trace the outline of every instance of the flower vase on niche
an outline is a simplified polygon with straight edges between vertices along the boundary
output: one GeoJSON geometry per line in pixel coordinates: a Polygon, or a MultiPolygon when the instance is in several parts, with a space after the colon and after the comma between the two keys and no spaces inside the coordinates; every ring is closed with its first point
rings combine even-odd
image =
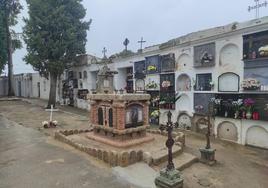
{"type": "Polygon", "coordinates": [[[253,120],[259,120],[260,116],[259,118],[259,112],[253,112],[252,116],[253,120]]]}
{"type": "Polygon", "coordinates": [[[252,113],[249,111],[247,111],[246,115],[246,119],[251,119],[252,117],[252,113]]]}
{"type": "Polygon", "coordinates": [[[239,115],[239,111],[236,111],[234,115],[234,118],[237,119],[238,119],[239,115]]]}
{"type": "Polygon", "coordinates": [[[242,113],[242,118],[245,119],[246,119],[246,112],[244,110],[242,113]]]}

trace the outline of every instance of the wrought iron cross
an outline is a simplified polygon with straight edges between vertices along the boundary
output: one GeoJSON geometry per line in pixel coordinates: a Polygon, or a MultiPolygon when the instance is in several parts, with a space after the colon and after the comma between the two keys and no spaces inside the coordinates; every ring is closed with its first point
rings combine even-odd
{"type": "Polygon", "coordinates": [[[168,133],[168,138],[166,142],[166,146],[168,149],[168,164],[166,168],[167,171],[171,171],[175,169],[174,162],[173,164],[172,148],[174,144],[174,139],[172,137],[172,132],[174,124],[173,124],[171,120],[172,114],[169,109],[167,116],[168,116],[168,120],[166,125],[162,125],[162,123],[159,128],[162,131],[166,129],[168,133]]]}
{"type": "Polygon", "coordinates": [[[103,57],[107,57],[106,56],[107,49],[104,47],[102,51],[103,55],[103,57]]]}
{"type": "Polygon", "coordinates": [[[143,40],[143,38],[142,36],[140,41],[137,42],[140,43],[140,50],[142,50],[143,43],[147,42],[143,40]]]}
{"type": "Polygon", "coordinates": [[[127,47],[129,43],[129,42],[128,38],[126,38],[123,43],[124,47],[125,45],[125,49],[127,52],[127,47]]]}
{"type": "Polygon", "coordinates": [[[254,0],[256,4],[255,6],[248,6],[248,10],[249,12],[254,9],[255,9],[256,13],[256,19],[259,18],[259,9],[263,7],[266,7],[268,3],[266,0],[264,2],[260,3],[259,0],[254,0]]]}

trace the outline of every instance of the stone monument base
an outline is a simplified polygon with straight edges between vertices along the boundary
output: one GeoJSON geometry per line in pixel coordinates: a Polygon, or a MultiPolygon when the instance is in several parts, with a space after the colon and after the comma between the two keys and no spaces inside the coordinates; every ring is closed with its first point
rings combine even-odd
{"type": "Polygon", "coordinates": [[[216,162],[215,157],[215,153],[216,149],[212,149],[200,148],[199,151],[200,149],[201,157],[200,162],[210,165],[214,165],[216,162]]]}
{"type": "Polygon", "coordinates": [[[165,169],[164,169],[160,171],[160,176],[158,176],[155,180],[155,184],[157,188],[182,188],[183,186],[183,179],[179,171],[175,169],[170,171],[168,171],[165,169]]]}
{"type": "Polygon", "coordinates": [[[93,132],[87,133],[86,137],[93,140],[116,147],[123,148],[134,146],[140,144],[149,142],[154,140],[154,137],[150,136],[146,134],[146,130],[147,126],[142,126],[134,128],[130,128],[122,130],[119,130],[99,125],[94,125],[93,128],[93,132]]]}

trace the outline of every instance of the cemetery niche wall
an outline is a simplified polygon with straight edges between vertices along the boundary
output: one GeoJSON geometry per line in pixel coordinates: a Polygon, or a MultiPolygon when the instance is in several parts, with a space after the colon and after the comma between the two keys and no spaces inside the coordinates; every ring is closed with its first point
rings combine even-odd
{"type": "Polygon", "coordinates": [[[243,57],[244,61],[247,61],[261,59],[268,59],[268,30],[266,31],[260,32],[247,35],[243,36],[243,57]]]}
{"type": "Polygon", "coordinates": [[[263,94],[253,93],[251,94],[216,94],[215,98],[220,100],[219,104],[216,105],[217,109],[217,111],[216,115],[221,117],[225,117],[239,119],[259,120],[268,121],[268,99],[267,94],[263,94]],[[251,114],[249,117],[245,117],[247,112],[251,114]],[[240,104],[236,104],[238,100],[242,100],[240,104]],[[239,114],[235,115],[237,111],[238,113],[239,114]],[[246,104],[249,103],[250,101],[250,104],[246,104]]]}
{"type": "Polygon", "coordinates": [[[178,76],[176,84],[176,90],[179,91],[191,91],[191,78],[186,74],[182,74],[178,76]]]}
{"type": "Polygon", "coordinates": [[[242,87],[245,90],[268,91],[268,78],[267,74],[268,68],[268,31],[264,31],[262,32],[254,33],[252,34],[243,36],[243,49],[244,71],[244,78],[242,87]]]}
{"type": "Polygon", "coordinates": [[[161,56],[161,72],[174,72],[175,68],[175,54],[173,53],[172,53],[165,55],[161,56]]]}
{"type": "Polygon", "coordinates": [[[240,87],[240,80],[239,75],[236,74],[231,72],[227,72],[229,73],[223,73],[223,74],[219,76],[218,81],[218,91],[221,92],[238,92],[240,87]]]}
{"type": "Polygon", "coordinates": [[[201,74],[196,74],[196,83],[194,83],[194,89],[197,91],[209,91],[213,90],[214,85],[212,81],[212,74],[210,73],[205,73],[201,74]]]}
{"type": "Polygon", "coordinates": [[[145,59],[146,67],[146,72],[147,74],[151,74],[160,73],[161,71],[160,56],[158,55],[153,56],[145,57],[146,61],[145,59]]]}
{"type": "Polygon", "coordinates": [[[197,46],[194,47],[194,67],[206,67],[215,66],[215,43],[207,43],[209,44],[205,44],[197,46]]]}
{"type": "Polygon", "coordinates": [[[137,61],[139,62],[135,62],[134,65],[134,75],[135,79],[141,79],[145,78],[146,69],[145,62],[146,61],[137,61]]]}
{"type": "Polygon", "coordinates": [[[149,108],[148,110],[150,95],[146,94],[141,94],[119,93],[114,91],[113,82],[113,77],[116,72],[112,71],[105,64],[104,67],[99,71],[97,81],[97,89],[96,93],[87,95],[90,102],[91,108],[90,113],[90,117],[91,123],[93,127],[93,132],[87,133],[87,138],[91,139],[107,144],[118,147],[128,147],[133,145],[140,144],[146,142],[152,141],[154,138],[146,134],[146,129],[149,125],[148,118],[149,108]]]}
{"type": "Polygon", "coordinates": [[[173,73],[169,73],[171,74],[161,74],[160,77],[160,100],[159,105],[160,103],[160,108],[165,109],[175,109],[175,74],[173,73]]]}

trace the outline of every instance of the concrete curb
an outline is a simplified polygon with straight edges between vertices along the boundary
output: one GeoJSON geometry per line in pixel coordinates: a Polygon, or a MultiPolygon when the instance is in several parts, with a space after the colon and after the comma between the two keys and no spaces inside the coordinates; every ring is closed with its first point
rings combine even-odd
{"type": "Polygon", "coordinates": [[[71,129],[73,130],[60,130],[55,132],[55,139],[65,143],[77,149],[90,155],[91,156],[103,161],[113,167],[116,166],[126,167],[137,162],[141,162],[143,159],[143,151],[141,150],[136,151],[134,150],[119,152],[107,150],[99,149],[92,147],[88,147],[81,144],[73,141],[69,138],[67,137],[70,135],[79,134],[93,131],[93,128],[89,129],[83,130],[71,129]]]}

